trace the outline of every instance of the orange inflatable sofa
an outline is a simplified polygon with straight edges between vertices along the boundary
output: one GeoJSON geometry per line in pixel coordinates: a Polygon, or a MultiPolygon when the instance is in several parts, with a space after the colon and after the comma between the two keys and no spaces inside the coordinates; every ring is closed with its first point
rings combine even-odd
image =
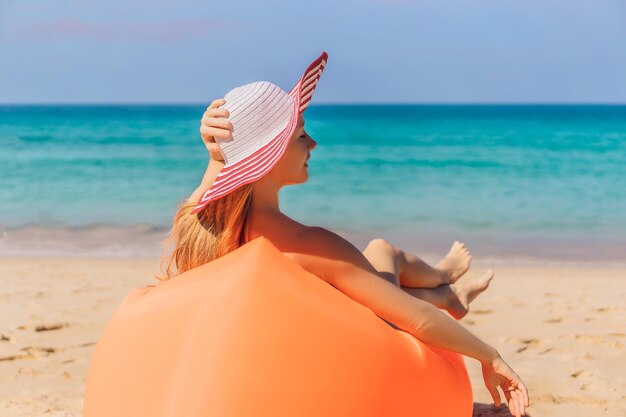
{"type": "Polygon", "coordinates": [[[157,285],[133,289],[119,305],[102,332],[91,359],[84,394],[84,417],[320,417],[373,416],[468,417],[472,415],[472,394],[469,380],[461,355],[422,343],[409,333],[392,327],[370,310],[304,269],[282,253],[266,238],[259,237],[220,258],[157,285]]]}

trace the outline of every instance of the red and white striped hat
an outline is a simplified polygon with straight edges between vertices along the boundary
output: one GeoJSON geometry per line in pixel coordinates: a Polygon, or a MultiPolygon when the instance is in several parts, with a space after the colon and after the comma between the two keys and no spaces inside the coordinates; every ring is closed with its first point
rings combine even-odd
{"type": "Polygon", "coordinates": [[[234,126],[232,139],[216,139],[224,158],[225,164],[218,174],[212,185],[201,197],[192,213],[198,213],[210,202],[218,199],[244,185],[255,181],[267,174],[276,164],[282,156],[297,125],[298,117],[308,106],[315,88],[326,65],[328,55],[324,51],[307,69],[298,82],[288,94],[271,82],[256,82],[234,88],[224,96],[225,103],[222,107],[230,111],[229,120],[234,126]]]}

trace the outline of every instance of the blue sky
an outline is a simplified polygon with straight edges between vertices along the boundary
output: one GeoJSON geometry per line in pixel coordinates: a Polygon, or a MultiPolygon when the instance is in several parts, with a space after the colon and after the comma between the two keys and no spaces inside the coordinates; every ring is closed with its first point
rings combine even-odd
{"type": "Polygon", "coordinates": [[[167,2],[156,0],[0,0],[0,103],[206,103],[239,85],[258,80],[273,81],[288,92],[310,62],[324,50],[329,53],[328,65],[317,90],[313,103],[499,103],[503,102],[540,103],[626,103],[626,3],[622,0],[442,0],[424,1],[392,0],[278,1],[274,0],[216,1],[182,0],[167,2]]]}

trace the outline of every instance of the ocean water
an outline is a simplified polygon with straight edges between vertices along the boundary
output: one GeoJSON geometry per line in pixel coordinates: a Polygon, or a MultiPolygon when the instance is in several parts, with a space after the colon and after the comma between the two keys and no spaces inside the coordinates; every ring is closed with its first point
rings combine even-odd
{"type": "MultiPolygon", "coordinates": [[[[302,223],[356,232],[433,239],[469,236],[498,245],[545,243],[545,248],[574,241],[623,248],[626,238],[626,106],[426,105],[312,105],[305,113],[307,131],[318,143],[309,163],[309,182],[284,188],[281,192],[282,210],[302,223]]],[[[0,225],[11,230],[29,225],[71,227],[94,225],[124,226],[145,224],[167,229],[178,202],[197,187],[209,158],[197,131],[204,105],[133,106],[0,106],[0,225]]]]}

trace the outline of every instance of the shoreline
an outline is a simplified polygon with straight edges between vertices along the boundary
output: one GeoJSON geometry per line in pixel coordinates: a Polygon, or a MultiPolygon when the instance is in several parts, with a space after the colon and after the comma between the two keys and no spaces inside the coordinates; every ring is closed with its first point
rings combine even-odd
{"type": "MultiPolygon", "coordinates": [[[[591,267],[626,268],[626,240],[610,237],[571,235],[535,237],[521,234],[509,235],[493,233],[459,231],[461,232],[423,230],[417,233],[409,231],[359,231],[329,228],[362,250],[372,238],[383,237],[396,246],[419,256],[428,262],[435,262],[445,254],[454,240],[465,241],[471,252],[475,263],[497,265],[516,265],[591,267]]],[[[119,258],[158,259],[162,252],[162,244],[170,229],[146,224],[138,224],[127,226],[118,226],[103,224],[53,227],[35,225],[0,229],[0,258],[79,258],[112,259],[119,258]]]]}

